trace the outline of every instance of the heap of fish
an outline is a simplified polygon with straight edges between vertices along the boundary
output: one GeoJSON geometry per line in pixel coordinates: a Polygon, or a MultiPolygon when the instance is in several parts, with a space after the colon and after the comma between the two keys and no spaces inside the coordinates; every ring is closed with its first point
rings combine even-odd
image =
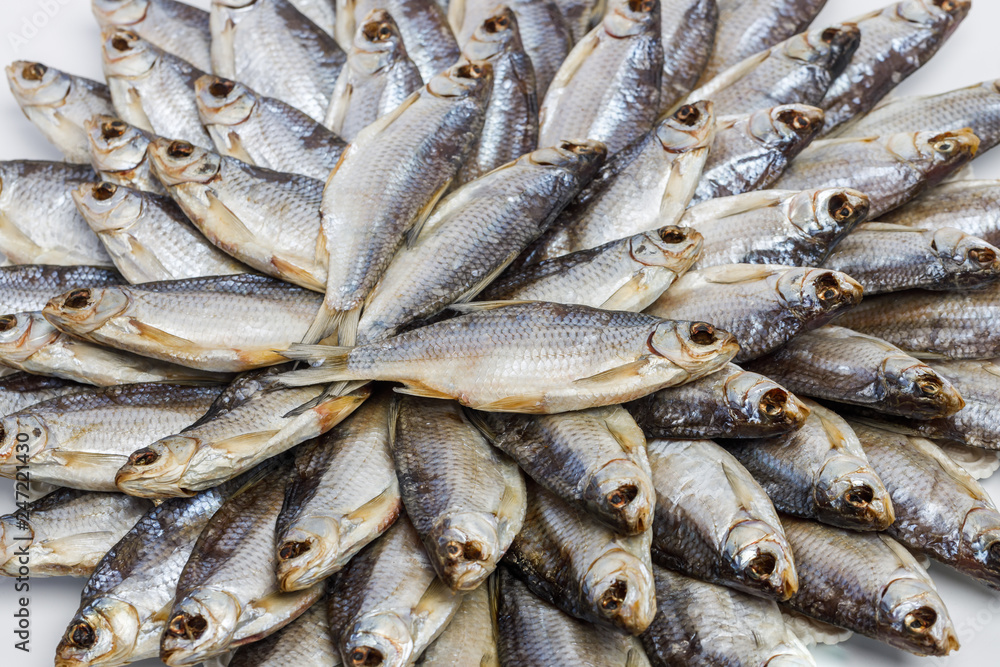
{"type": "Polygon", "coordinates": [[[995,470],[1000,431],[1000,182],[960,180],[962,167],[1000,141],[1000,83],[988,82],[929,97],[882,99],[938,51],[970,11],[970,0],[906,0],[833,25],[812,25],[825,0],[350,0],[213,0],[210,13],[172,0],[94,0],[106,82],[90,81],[40,63],[17,61],[6,68],[11,89],[26,116],[65,156],[65,162],[0,162],[0,475],[15,480],[20,509],[0,519],[3,574],[87,577],[80,601],[56,650],[56,666],[121,665],[157,656],[169,665],[479,666],[814,665],[806,645],[859,633],[919,655],[943,655],[958,648],[957,631],[922,562],[931,557],[992,588],[1000,588],[1000,512],[975,478],[995,470]]]}

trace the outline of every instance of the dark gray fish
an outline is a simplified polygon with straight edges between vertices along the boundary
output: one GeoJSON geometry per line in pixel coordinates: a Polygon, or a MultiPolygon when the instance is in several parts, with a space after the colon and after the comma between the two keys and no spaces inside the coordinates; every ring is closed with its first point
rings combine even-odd
{"type": "Polygon", "coordinates": [[[189,4],[172,0],[92,0],[92,11],[101,28],[126,28],[160,48],[183,58],[204,71],[211,71],[210,45],[211,37],[208,12],[189,4]]]}
{"type": "Polygon", "coordinates": [[[14,372],[0,378],[0,417],[21,411],[26,408],[37,403],[75,392],[88,386],[56,377],[50,377],[23,372],[14,372]]]}
{"type": "Polygon", "coordinates": [[[341,667],[341,657],[330,636],[327,614],[327,603],[325,595],[311,605],[306,612],[277,632],[264,640],[246,644],[236,650],[226,667],[288,667],[292,665],[304,667],[341,667]]]}
{"type": "Polygon", "coordinates": [[[713,51],[720,8],[717,0],[661,0],[661,39],[664,56],[659,107],[662,112],[672,108],[696,87],[713,51]]]}
{"type": "Polygon", "coordinates": [[[996,245],[1000,244],[1000,180],[959,180],[942,184],[926,191],[907,204],[880,217],[879,222],[902,225],[918,229],[933,230],[945,227],[952,227],[996,245]]]}
{"type": "Polygon", "coordinates": [[[115,270],[101,267],[83,266],[64,266],[37,264],[22,264],[14,266],[0,267],[0,311],[5,314],[40,310],[54,297],[75,287],[88,286],[98,287],[122,284],[123,278],[115,270]]]}

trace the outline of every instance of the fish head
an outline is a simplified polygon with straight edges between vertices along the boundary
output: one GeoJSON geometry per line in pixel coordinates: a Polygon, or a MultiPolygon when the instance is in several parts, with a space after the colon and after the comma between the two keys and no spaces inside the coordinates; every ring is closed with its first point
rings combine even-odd
{"type": "Polygon", "coordinates": [[[167,188],[189,183],[207,184],[218,178],[222,161],[219,155],[200,147],[195,146],[185,141],[158,138],[149,143],[148,152],[152,169],[157,177],[167,188]]]}
{"type": "Polygon", "coordinates": [[[575,175],[578,180],[588,182],[603,164],[607,154],[606,146],[601,141],[586,139],[581,140],[562,140],[556,146],[540,148],[519,158],[518,162],[523,160],[532,164],[550,166],[563,169],[575,175]]]}
{"type": "Polygon", "coordinates": [[[119,172],[133,170],[146,160],[146,150],[151,138],[148,134],[120,119],[106,115],[96,115],[84,122],[93,164],[97,171],[119,172]]]}
{"type": "Polygon", "coordinates": [[[859,304],[863,294],[863,287],[856,281],[845,273],[826,269],[796,268],[780,273],[775,288],[778,297],[790,311],[812,328],[822,325],[840,313],[859,304]]]}
{"type": "Polygon", "coordinates": [[[195,85],[195,94],[199,113],[204,123],[231,126],[245,122],[252,114],[257,103],[254,92],[241,83],[220,77],[208,75],[197,78],[195,85]]]}
{"type": "Polygon", "coordinates": [[[835,242],[842,238],[867,217],[870,207],[870,201],[867,195],[855,190],[840,188],[805,190],[791,197],[783,205],[786,219],[800,231],[803,237],[831,250],[835,242]]]}
{"type": "Polygon", "coordinates": [[[414,648],[414,639],[411,634],[409,624],[392,612],[379,612],[364,615],[355,622],[345,634],[340,647],[345,667],[402,667],[408,664],[414,648]]]}
{"type": "Polygon", "coordinates": [[[819,520],[833,525],[856,530],[886,530],[894,521],[894,511],[890,496],[881,480],[865,461],[854,456],[833,452],[817,472],[813,484],[813,501],[819,520]]]}
{"type": "Polygon", "coordinates": [[[378,8],[371,10],[355,34],[348,60],[351,69],[360,73],[371,75],[384,69],[406,56],[406,51],[398,26],[387,10],[378,8]]]}
{"type": "Polygon", "coordinates": [[[13,362],[23,362],[62,334],[37,312],[26,312],[0,316],[0,360],[7,360],[13,362]]]}
{"type": "Polygon", "coordinates": [[[586,572],[581,585],[581,594],[585,603],[609,623],[631,634],[638,634],[647,628],[653,619],[656,609],[653,592],[654,584],[651,569],[638,558],[619,548],[612,548],[597,558],[586,572]]]}
{"type": "Polygon", "coordinates": [[[155,65],[159,56],[158,51],[135,33],[129,30],[120,28],[108,28],[103,33],[103,48],[102,52],[105,71],[107,75],[128,78],[136,78],[148,73],[155,65]]]}
{"type": "Polygon", "coordinates": [[[643,532],[648,529],[651,523],[655,498],[655,491],[648,474],[633,461],[626,459],[617,459],[611,461],[582,479],[580,485],[584,502],[593,512],[607,523],[625,534],[635,534],[643,532]]]}
{"type": "Polygon", "coordinates": [[[955,26],[966,17],[971,7],[971,0],[908,0],[888,9],[895,11],[896,15],[906,21],[941,31],[942,26],[955,26]]]}
{"type": "Polygon", "coordinates": [[[126,664],[135,650],[141,624],[137,611],[131,604],[112,597],[101,597],[85,605],[71,621],[56,650],[56,667],[81,667],[85,665],[108,666],[126,664]]]}
{"type": "Polygon", "coordinates": [[[732,359],[739,350],[739,344],[733,335],[705,322],[665,321],[658,322],[647,341],[647,347],[655,361],[663,360],[692,374],[692,379],[711,373],[732,359]]]}
{"type": "Polygon", "coordinates": [[[209,588],[199,588],[174,604],[169,614],[160,647],[160,658],[168,665],[175,667],[181,665],[192,665],[225,651],[232,641],[238,620],[242,612],[242,606],[234,596],[227,592],[209,588]]]}
{"type": "Polygon", "coordinates": [[[426,541],[429,553],[441,580],[454,590],[471,590],[479,586],[496,567],[498,560],[502,555],[495,517],[480,512],[465,512],[448,515],[439,520],[430,532],[426,541]]]}
{"type": "Polygon", "coordinates": [[[460,61],[433,78],[426,84],[426,90],[435,97],[464,99],[471,98],[480,100],[484,106],[492,88],[493,70],[491,63],[484,61],[460,61]]]}
{"type": "Polygon", "coordinates": [[[50,300],[42,312],[45,318],[62,329],[82,334],[95,330],[128,308],[131,300],[127,292],[119,288],[76,288],[50,300]]]}
{"type": "Polygon", "coordinates": [[[92,0],[92,11],[100,26],[124,26],[133,25],[144,20],[151,0],[92,0]]]}
{"type": "Polygon", "coordinates": [[[25,456],[30,459],[47,447],[50,433],[45,418],[41,415],[30,412],[19,412],[8,416],[0,420],[0,461],[4,464],[16,464],[18,456],[25,456]]]}
{"type": "Polygon", "coordinates": [[[674,114],[661,120],[654,128],[654,133],[665,151],[673,153],[681,153],[699,149],[708,149],[714,140],[716,128],[715,121],[714,106],[711,101],[703,100],[681,106],[674,114]]]}
{"type": "Polygon", "coordinates": [[[761,520],[748,519],[737,522],[727,533],[723,548],[723,553],[739,586],[755,594],[787,601],[798,589],[798,579],[789,544],[781,530],[761,520]]]}
{"type": "Polygon", "coordinates": [[[9,85],[12,92],[20,105],[37,106],[56,106],[61,105],[71,91],[72,84],[69,76],[59,70],[48,67],[41,63],[25,61],[15,61],[6,67],[6,73],[9,85]]]}
{"type": "Polygon", "coordinates": [[[613,38],[621,39],[644,34],[654,29],[659,30],[661,12],[659,0],[610,0],[602,24],[604,31],[613,38]]]}
{"type": "Polygon", "coordinates": [[[800,104],[788,104],[759,110],[751,114],[748,119],[748,129],[751,137],[762,145],[769,147],[803,147],[816,136],[824,124],[825,116],[823,110],[816,107],[800,104]]]}
{"type": "Polygon", "coordinates": [[[629,242],[630,257],[638,264],[650,267],[661,267],[674,270],[694,262],[701,253],[705,237],[693,228],[671,225],[633,236],[629,242]]]}
{"type": "Polygon", "coordinates": [[[836,78],[845,70],[861,41],[861,32],[857,24],[847,22],[805,32],[788,39],[784,42],[783,52],[786,57],[819,67],[829,72],[831,79],[836,78]]]}
{"type": "Polygon", "coordinates": [[[503,4],[494,9],[492,14],[488,17],[478,26],[462,49],[462,56],[468,60],[490,60],[508,52],[522,49],[516,16],[512,9],[503,4]]]}
{"type": "Polygon", "coordinates": [[[127,188],[108,182],[84,183],[72,191],[71,195],[78,209],[88,224],[96,233],[111,232],[127,228],[134,224],[142,214],[143,204],[141,195],[127,188]]]}
{"type": "Polygon", "coordinates": [[[977,153],[980,141],[970,128],[965,128],[952,132],[937,133],[928,131],[912,133],[896,133],[883,138],[887,150],[901,160],[920,170],[929,182],[935,182],[949,175],[972,159],[977,153]]]}
{"type": "Polygon", "coordinates": [[[977,286],[988,280],[997,278],[1000,274],[1000,250],[983,240],[956,229],[944,227],[928,233],[932,235],[931,247],[937,254],[952,283],[968,287],[977,286]]]}
{"type": "Polygon", "coordinates": [[[886,356],[879,368],[879,380],[883,392],[884,400],[888,405],[922,418],[930,418],[954,414],[964,407],[965,401],[951,382],[928,366],[903,353],[894,353],[886,356]]]}
{"type": "Polygon", "coordinates": [[[757,427],[763,434],[777,434],[797,429],[804,423],[810,412],[808,407],[797,397],[786,389],[770,379],[755,373],[742,371],[727,378],[725,384],[725,391],[730,410],[740,422],[757,427]]]}
{"type": "Polygon", "coordinates": [[[172,497],[184,497],[195,495],[179,486],[182,476],[187,470],[189,462],[198,450],[200,441],[195,438],[182,435],[173,435],[132,452],[127,461],[116,474],[115,484],[123,492],[133,496],[153,498],[172,497]]]}
{"type": "Polygon", "coordinates": [[[959,558],[970,564],[975,563],[975,567],[982,572],[984,577],[996,587],[1000,582],[1000,516],[994,508],[976,507],[967,513],[961,528],[962,539],[959,558]]]}
{"type": "MultiPolygon", "coordinates": [[[[28,574],[28,570],[19,571],[18,563],[15,558],[19,549],[27,549],[32,546],[34,539],[34,531],[29,521],[24,521],[14,515],[10,514],[0,517],[0,572],[9,576],[17,576],[21,574],[28,574]]],[[[0,449],[4,445],[0,441],[0,449]]],[[[28,566],[21,564],[23,568],[28,566]]]]}
{"type": "Polygon", "coordinates": [[[295,591],[305,589],[326,577],[337,570],[337,562],[344,554],[340,539],[340,523],[331,517],[321,516],[310,516],[300,518],[281,536],[276,548],[277,554],[276,574],[282,591],[295,591]]]}
{"type": "Polygon", "coordinates": [[[929,581],[915,577],[904,570],[883,589],[877,612],[876,621],[880,640],[902,649],[919,654],[941,656],[959,648],[958,639],[947,609],[929,581]]]}

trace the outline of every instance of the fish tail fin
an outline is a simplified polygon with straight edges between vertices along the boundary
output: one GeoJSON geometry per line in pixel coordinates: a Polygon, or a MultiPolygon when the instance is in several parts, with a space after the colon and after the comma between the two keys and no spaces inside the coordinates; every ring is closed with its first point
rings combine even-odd
{"type": "Polygon", "coordinates": [[[315,344],[328,339],[335,339],[342,324],[344,317],[351,312],[338,310],[330,306],[325,298],[318,310],[314,319],[301,342],[305,344],[315,344]]]}
{"type": "Polygon", "coordinates": [[[316,366],[288,372],[281,375],[278,382],[285,386],[300,386],[360,379],[354,376],[347,368],[349,353],[354,348],[337,346],[293,344],[288,350],[279,351],[280,354],[291,360],[306,361],[316,366]]]}

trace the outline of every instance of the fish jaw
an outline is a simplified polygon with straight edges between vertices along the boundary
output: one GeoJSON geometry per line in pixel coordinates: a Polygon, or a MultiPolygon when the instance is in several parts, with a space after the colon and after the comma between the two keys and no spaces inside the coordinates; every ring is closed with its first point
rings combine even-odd
{"type": "Polygon", "coordinates": [[[599,557],[588,570],[582,582],[581,593],[587,605],[592,600],[592,608],[596,615],[612,625],[632,634],[636,635],[644,631],[651,623],[656,612],[655,599],[647,594],[654,586],[652,573],[647,566],[633,556],[618,548],[599,557]]]}
{"type": "Polygon", "coordinates": [[[893,506],[888,492],[876,474],[853,458],[834,457],[827,462],[817,474],[813,495],[819,518],[826,523],[856,530],[884,530],[892,524],[895,518],[893,506]]]}
{"type": "Polygon", "coordinates": [[[730,530],[725,541],[723,552],[732,569],[733,574],[742,587],[756,594],[783,600],[789,599],[798,589],[798,579],[794,564],[790,557],[791,549],[783,537],[772,527],[760,521],[748,520],[739,523],[730,530]]]}
{"type": "Polygon", "coordinates": [[[125,291],[118,289],[96,288],[76,288],[58,297],[53,298],[42,311],[44,317],[55,326],[61,330],[83,335],[98,329],[108,321],[126,310],[131,305],[131,300],[125,291]]]}
{"type": "Polygon", "coordinates": [[[186,497],[195,495],[181,488],[179,484],[191,459],[198,450],[201,441],[190,437],[177,435],[168,437],[132,453],[127,463],[121,467],[116,475],[115,483],[121,491],[130,495],[149,498],[186,497]]]}
{"type": "Polygon", "coordinates": [[[225,651],[232,641],[242,608],[239,602],[228,592],[210,589],[200,589],[192,593],[174,606],[161,641],[160,658],[171,667],[195,664],[225,651]]]}
{"type": "Polygon", "coordinates": [[[342,567],[338,561],[342,555],[339,523],[328,517],[310,517],[297,522],[290,530],[285,533],[277,547],[277,577],[282,591],[302,590],[322,580],[342,567]]]}
{"type": "Polygon", "coordinates": [[[88,665],[107,667],[126,664],[132,661],[140,626],[138,613],[132,605],[115,598],[105,597],[96,600],[84,607],[71,622],[57,648],[55,661],[56,667],[81,667],[88,665]]]}
{"type": "Polygon", "coordinates": [[[929,583],[912,577],[900,577],[890,582],[882,591],[876,619],[879,639],[893,646],[920,655],[945,655],[960,647],[953,624],[943,603],[929,583]]]}
{"type": "Polygon", "coordinates": [[[414,641],[408,625],[396,614],[389,611],[362,616],[350,629],[340,647],[345,661],[345,665],[361,667],[365,665],[374,664],[380,667],[402,667],[408,664],[414,647],[414,641]]]}
{"type": "Polygon", "coordinates": [[[632,534],[642,533],[650,527],[655,499],[655,493],[648,475],[640,467],[630,460],[612,460],[583,480],[583,500],[595,514],[617,529],[632,534]]]}
{"type": "Polygon", "coordinates": [[[480,513],[463,513],[444,517],[432,531],[428,540],[429,552],[439,577],[453,590],[466,591],[479,587],[496,567],[500,557],[499,538],[495,522],[480,513]]]}

